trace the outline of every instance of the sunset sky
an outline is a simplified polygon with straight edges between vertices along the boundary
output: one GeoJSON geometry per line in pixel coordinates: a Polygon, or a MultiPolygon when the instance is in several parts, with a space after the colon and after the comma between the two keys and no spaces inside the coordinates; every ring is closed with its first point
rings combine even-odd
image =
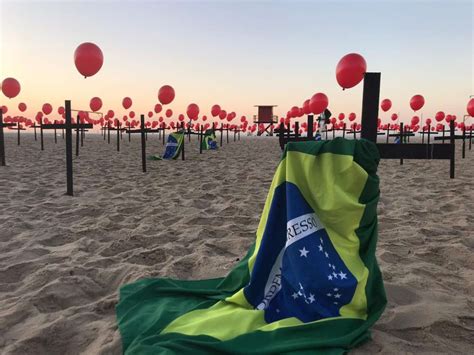
{"type": "Polygon", "coordinates": [[[277,104],[276,114],[284,115],[291,106],[298,105],[318,91],[327,93],[332,113],[355,111],[360,119],[362,95],[362,83],[353,89],[342,91],[335,80],[335,67],[341,56],[355,51],[365,56],[369,71],[380,71],[382,75],[381,99],[390,98],[394,105],[391,111],[380,115],[386,122],[392,112],[399,112],[407,122],[413,114],[409,107],[409,98],[415,94],[425,95],[426,104],[422,111],[426,119],[439,110],[463,116],[469,96],[473,93],[473,6],[471,1],[303,1],[123,1],[0,1],[0,80],[10,76],[18,79],[23,87],[20,95],[10,101],[1,94],[1,103],[9,106],[9,114],[16,114],[18,102],[26,102],[31,119],[46,101],[56,108],[70,98],[75,109],[88,108],[90,98],[97,96],[102,98],[105,110],[112,108],[121,116],[127,113],[121,106],[122,97],[129,96],[135,101],[131,109],[138,113],[147,113],[158,102],[157,91],[164,84],[172,85],[176,91],[176,100],[169,106],[177,113],[185,112],[187,104],[194,102],[199,105],[203,114],[210,114],[211,105],[218,103],[226,110],[251,117],[256,113],[255,104],[277,104]],[[73,62],[73,52],[81,42],[97,43],[104,53],[104,67],[94,76],[85,80],[77,71],[73,62]]]}

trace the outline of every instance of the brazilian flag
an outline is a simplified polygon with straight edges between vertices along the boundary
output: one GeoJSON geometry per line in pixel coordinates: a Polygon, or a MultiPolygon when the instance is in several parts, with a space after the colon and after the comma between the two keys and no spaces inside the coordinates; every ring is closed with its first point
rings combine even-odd
{"type": "Polygon", "coordinates": [[[217,148],[217,143],[216,138],[215,131],[211,129],[207,129],[209,130],[206,130],[203,136],[202,145],[202,150],[216,150],[217,148]]]}
{"type": "Polygon", "coordinates": [[[256,240],[245,258],[224,278],[190,281],[167,279],[144,279],[122,287],[116,311],[125,354],[198,354],[213,353],[256,354],[313,353],[341,354],[369,339],[369,329],[383,313],[386,301],[382,278],[375,256],[377,236],[377,219],[376,210],[379,197],[379,182],[376,172],[379,158],[376,146],[370,141],[337,139],[330,141],[288,143],[275,173],[257,231],[256,240]]]}
{"type": "Polygon", "coordinates": [[[174,132],[176,133],[171,133],[168,137],[163,156],[155,155],[149,156],[148,160],[164,160],[177,159],[182,150],[183,145],[184,141],[184,132],[174,132]]]}

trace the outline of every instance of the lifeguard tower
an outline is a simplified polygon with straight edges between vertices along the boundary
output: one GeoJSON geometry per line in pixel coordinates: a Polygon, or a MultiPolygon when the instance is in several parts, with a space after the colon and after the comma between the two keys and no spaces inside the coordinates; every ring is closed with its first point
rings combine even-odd
{"type": "Polygon", "coordinates": [[[277,116],[273,114],[273,108],[278,106],[276,105],[256,105],[253,107],[258,107],[258,114],[254,116],[254,123],[258,125],[263,123],[264,127],[264,131],[257,130],[257,135],[260,136],[265,130],[269,136],[273,136],[273,125],[278,122],[277,116]]]}

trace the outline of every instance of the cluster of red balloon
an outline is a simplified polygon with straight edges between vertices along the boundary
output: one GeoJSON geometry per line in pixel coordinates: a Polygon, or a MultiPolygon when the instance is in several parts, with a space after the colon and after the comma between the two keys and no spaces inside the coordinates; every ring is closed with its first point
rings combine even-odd
{"type": "MultiPolygon", "coordinates": [[[[365,60],[360,54],[354,53],[350,53],[341,58],[336,67],[336,79],[338,83],[343,89],[352,88],[362,81],[367,70],[367,65],[365,60]]],[[[289,126],[291,118],[296,118],[311,114],[319,115],[327,109],[329,102],[328,97],[323,93],[316,93],[311,98],[304,101],[301,107],[293,106],[287,113],[285,119],[280,121],[289,126]]],[[[334,129],[335,128],[343,128],[345,116],[342,112],[338,117],[339,121],[339,124],[334,116],[330,121],[334,129]]],[[[350,128],[354,129],[360,129],[360,124],[353,122],[356,118],[355,112],[349,115],[349,119],[352,123],[350,128]]],[[[303,130],[307,130],[307,123],[303,122],[301,126],[303,130]]],[[[296,127],[293,123],[292,128],[296,127]]]]}
{"type": "MultiPolygon", "coordinates": [[[[21,129],[21,128],[33,126],[33,121],[30,119],[26,117],[22,116],[6,116],[4,119],[4,123],[15,123],[19,124],[19,128],[21,129]]],[[[18,128],[16,127],[7,127],[7,129],[11,129],[14,130],[18,128]]]]}

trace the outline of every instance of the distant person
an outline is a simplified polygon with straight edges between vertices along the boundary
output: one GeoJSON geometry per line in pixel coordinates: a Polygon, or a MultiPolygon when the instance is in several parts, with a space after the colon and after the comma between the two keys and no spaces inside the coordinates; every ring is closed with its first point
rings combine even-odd
{"type": "Polygon", "coordinates": [[[326,130],[326,125],[330,123],[330,118],[332,114],[328,109],[325,109],[319,116],[317,120],[318,122],[318,128],[315,136],[315,140],[321,140],[322,138],[322,132],[326,130]]]}

